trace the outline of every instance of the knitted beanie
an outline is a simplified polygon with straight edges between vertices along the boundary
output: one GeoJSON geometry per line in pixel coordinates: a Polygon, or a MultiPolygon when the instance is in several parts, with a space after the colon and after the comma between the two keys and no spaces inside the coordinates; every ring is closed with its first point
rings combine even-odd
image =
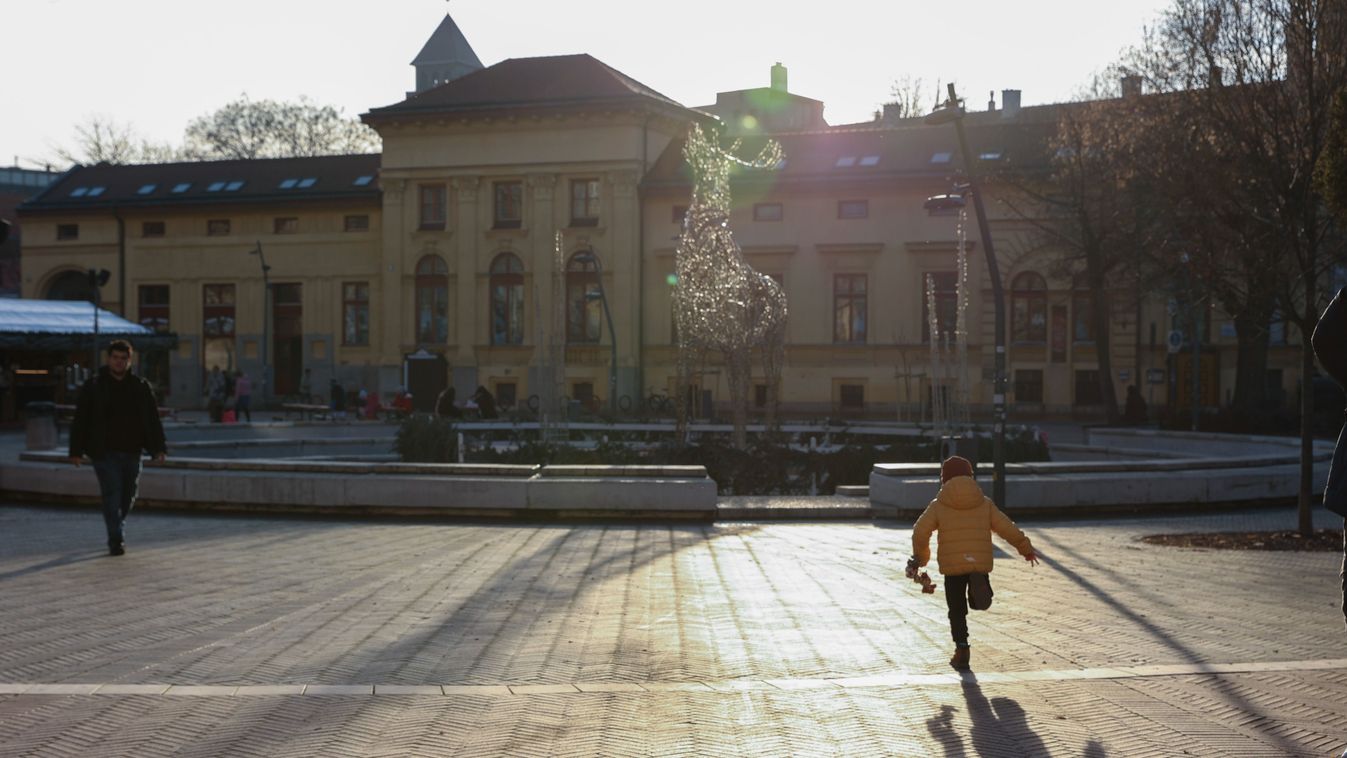
{"type": "Polygon", "coordinates": [[[942,463],[941,470],[941,483],[943,484],[956,477],[965,476],[972,477],[974,473],[972,465],[967,459],[959,456],[951,456],[942,463]]]}

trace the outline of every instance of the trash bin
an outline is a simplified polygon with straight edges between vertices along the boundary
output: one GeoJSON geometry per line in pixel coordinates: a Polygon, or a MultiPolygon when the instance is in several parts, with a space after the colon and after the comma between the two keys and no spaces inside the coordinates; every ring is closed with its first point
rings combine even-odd
{"type": "Polygon", "coordinates": [[[26,450],[48,450],[56,448],[58,444],[55,403],[48,401],[36,401],[25,404],[24,411],[26,430],[26,450]]]}

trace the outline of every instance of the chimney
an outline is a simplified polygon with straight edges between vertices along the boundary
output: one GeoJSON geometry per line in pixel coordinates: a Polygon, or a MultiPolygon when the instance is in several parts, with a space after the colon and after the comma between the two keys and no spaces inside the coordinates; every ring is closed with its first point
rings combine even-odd
{"type": "Polygon", "coordinates": [[[892,123],[898,121],[905,115],[902,111],[902,106],[898,103],[885,103],[883,106],[883,113],[882,120],[886,123],[892,123]]]}
{"type": "Polygon", "coordinates": [[[1121,93],[1123,98],[1131,98],[1140,96],[1142,93],[1142,77],[1137,75],[1126,75],[1121,78],[1121,93]]]}
{"type": "Polygon", "coordinates": [[[1020,108],[1021,98],[1021,90],[1015,89],[1002,89],[1002,118],[1006,119],[1017,117],[1020,108]]]}
{"type": "Polygon", "coordinates": [[[995,97],[994,89],[993,91],[989,91],[988,112],[993,112],[996,110],[995,97]]]}
{"type": "Polygon", "coordinates": [[[771,89],[783,93],[787,93],[787,69],[779,62],[777,62],[771,69],[771,89]]]}

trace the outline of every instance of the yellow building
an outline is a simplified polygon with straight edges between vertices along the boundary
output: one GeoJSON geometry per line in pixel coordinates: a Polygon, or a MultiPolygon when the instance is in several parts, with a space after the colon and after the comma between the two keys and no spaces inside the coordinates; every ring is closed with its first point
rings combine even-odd
{"type": "MultiPolygon", "coordinates": [[[[731,224],[750,264],[782,282],[791,307],[781,396],[786,413],[918,419],[949,380],[932,377],[928,309],[933,303],[941,331],[953,330],[960,217],[924,210],[925,198],[948,190],[958,158],[952,128],[879,117],[872,123],[828,126],[821,102],[789,93],[783,66],[772,67],[770,88],[721,93],[714,105],[691,110],[587,55],[507,60],[483,69],[448,18],[418,58],[419,90],[363,116],[383,139],[382,155],[76,168],[24,206],[23,296],[81,297],[90,267],[113,272],[102,301],[129,318],[177,333],[180,346],[165,363],[143,367],[176,406],[200,405],[204,373],[215,365],[261,376],[266,343],[273,377],[270,399],[326,396],[331,382],[384,394],[408,385],[423,409],[446,382],[464,399],[483,384],[507,407],[540,392],[551,343],[563,340],[567,395],[608,401],[612,338],[597,295],[601,283],[616,331],[616,393],[625,402],[673,389],[673,328],[670,310],[675,242],[691,188],[680,147],[690,125],[719,119],[730,133],[747,134],[748,148],[766,132],[784,145],[784,165],[735,177],[731,224]],[[263,257],[273,298],[264,302],[263,257]]],[[[1027,225],[998,202],[992,187],[987,198],[992,232],[1006,290],[1012,413],[1018,417],[1099,412],[1098,365],[1084,293],[1059,275],[1061,252],[1036,244],[1027,225]]],[[[1164,343],[1175,325],[1164,296],[1120,289],[1110,303],[1115,387],[1138,384],[1152,406],[1165,405],[1187,370],[1188,355],[1169,356],[1164,343]]],[[[972,218],[966,230],[969,287],[967,363],[975,414],[990,406],[993,326],[990,286],[972,218]]],[[[1000,109],[967,115],[972,151],[989,164],[1039,141],[1052,127],[1052,107],[1020,108],[1012,90],[1000,109]]],[[[1211,313],[1203,356],[1203,405],[1224,405],[1233,384],[1233,335],[1221,314],[1211,313]]],[[[1275,331],[1271,360],[1280,387],[1296,386],[1296,349],[1275,331]]],[[[698,388],[718,404],[728,400],[727,380],[713,361],[703,367],[698,388]]],[[[952,352],[941,359],[950,371],[959,360],[952,352]]]]}

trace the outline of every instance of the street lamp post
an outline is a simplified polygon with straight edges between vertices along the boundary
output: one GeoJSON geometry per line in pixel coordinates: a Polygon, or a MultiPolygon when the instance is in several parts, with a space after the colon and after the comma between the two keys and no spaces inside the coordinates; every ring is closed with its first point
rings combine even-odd
{"type": "MultiPolygon", "coordinates": [[[[262,367],[260,382],[262,388],[261,397],[265,407],[270,391],[269,340],[269,328],[271,316],[269,274],[270,266],[266,263],[262,247],[259,239],[254,249],[250,253],[258,256],[261,269],[264,287],[263,320],[263,331],[261,351],[262,367]]],[[[303,400],[308,403],[308,398],[303,400]]]]}
{"type": "Polygon", "coordinates": [[[927,124],[954,123],[967,186],[965,194],[971,194],[992,287],[995,312],[994,326],[995,338],[993,406],[994,410],[993,462],[993,500],[1002,507],[1006,507],[1005,492],[1005,437],[1007,384],[1005,311],[1003,286],[981,195],[973,168],[973,157],[968,148],[963,122],[965,112],[957,97],[954,83],[949,83],[947,101],[924,119],[927,124]]]}
{"type": "Polygon", "coordinates": [[[617,411],[617,341],[613,321],[602,280],[602,266],[597,256],[590,251],[586,251],[578,254],[574,259],[581,263],[592,263],[595,268],[598,287],[597,297],[600,301],[612,342],[609,381],[609,402],[610,412],[615,418],[617,411]]]}
{"type": "Polygon", "coordinates": [[[93,323],[93,360],[90,366],[91,371],[97,371],[99,364],[99,339],[100,325],[99,320],[101,305],[101,288],[110,280],[110,271],[103,269],[88,269],[87,274],[89,283],[93,293],[94,318],[93,323]]]}

